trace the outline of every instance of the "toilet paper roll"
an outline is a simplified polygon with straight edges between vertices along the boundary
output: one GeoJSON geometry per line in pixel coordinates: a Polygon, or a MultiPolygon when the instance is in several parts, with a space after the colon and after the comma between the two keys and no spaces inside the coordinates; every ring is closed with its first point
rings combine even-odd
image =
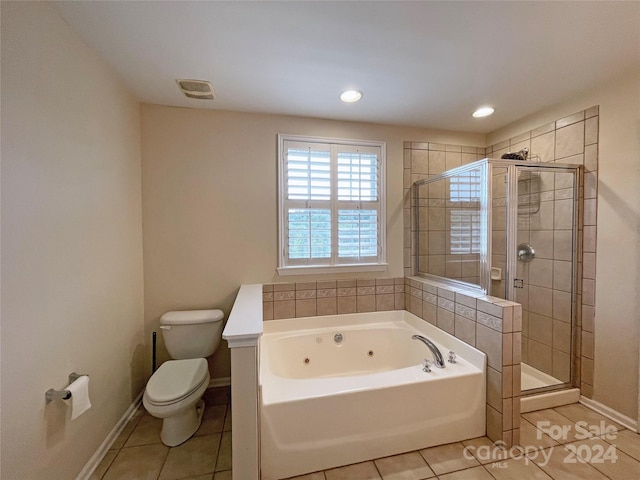
{"type": "Polygon", "coordinates": [[[91,407],[89,396],[89,377],[85,375],[79,377],[66,388],[71,394],[71,398],[65,401],[71,408],[71,420],[75,419],[91,407]]]}

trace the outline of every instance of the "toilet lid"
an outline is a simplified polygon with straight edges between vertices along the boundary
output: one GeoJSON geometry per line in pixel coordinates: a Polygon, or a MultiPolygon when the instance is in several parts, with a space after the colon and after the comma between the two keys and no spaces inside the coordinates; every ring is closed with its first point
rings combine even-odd
{"type": "Polygon", "coordinates": [[[162,364],[150,379],[146,387],[146,392],[147,399],[156,404],[170,403],[174,403],[187,396],[203,384],[208,375],[208,366],[207,361],[203,358],[196,359],[170,360],[162,364]]]}

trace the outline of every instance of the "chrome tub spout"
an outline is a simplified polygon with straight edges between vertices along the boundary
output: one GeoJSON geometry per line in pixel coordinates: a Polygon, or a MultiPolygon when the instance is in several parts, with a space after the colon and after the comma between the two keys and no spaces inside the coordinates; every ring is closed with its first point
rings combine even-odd
{"type": "Polygon", "coordinates": [[[445,368],[445,363],[442,354],[434,343],[425,337],[420,335],[414,335],[410,338],[419,340],[425,344],[431,351],[433,355],[434,359],[434,363],[436,367],[441,368],[445,368]]]}

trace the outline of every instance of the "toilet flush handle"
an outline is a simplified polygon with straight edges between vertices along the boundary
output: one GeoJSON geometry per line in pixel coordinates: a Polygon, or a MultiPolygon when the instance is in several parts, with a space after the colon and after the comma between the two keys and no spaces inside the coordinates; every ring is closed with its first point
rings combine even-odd
{"type": "Polygon", "coordinates": [[[170,330],[172,327],[169,325],[162,325],[161,324],[160,329],[166,330],[170,330]]]}

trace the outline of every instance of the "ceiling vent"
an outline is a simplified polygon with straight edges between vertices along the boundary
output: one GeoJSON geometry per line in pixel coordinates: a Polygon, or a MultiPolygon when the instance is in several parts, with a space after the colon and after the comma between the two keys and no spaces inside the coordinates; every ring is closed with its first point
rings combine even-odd
{"type": "Polygon", "coordinates": [[[182,91],[187,97],[197,99],[213,100],[216,96],[211,83],[207,81],[197,80],[184,80],[177,80],[178,85],[182,91]]]}

